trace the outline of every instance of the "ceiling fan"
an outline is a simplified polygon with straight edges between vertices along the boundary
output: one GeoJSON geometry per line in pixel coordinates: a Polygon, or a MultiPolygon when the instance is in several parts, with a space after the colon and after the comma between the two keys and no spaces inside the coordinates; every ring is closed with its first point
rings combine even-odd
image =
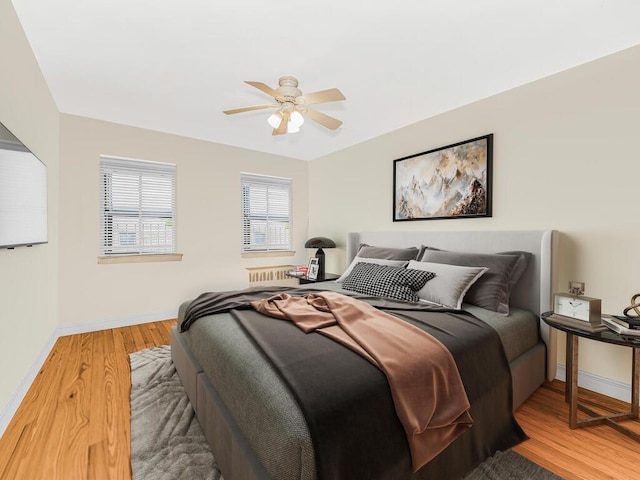
{"type": "Polygon", "coordinates": [[[298,80],[292,76],[284,76],[279,78],[279,87],[275,90],[261,82],[247,81],[244,82],[260,90],[274,98],[277,103],[273,104],[264,104],[223,111],[228,115],[250,111],[271,108],[278,108],[269,118],[268,122],[273,128],[272,135],[278,135],[289,133],[296,133],[304,122],[303,114],[327,128],[335,131],[343,122],[314,109],[308,105],[345,100],[344,95],[336,88],[316,92],[304,95],[298,87],[298,80]]]}

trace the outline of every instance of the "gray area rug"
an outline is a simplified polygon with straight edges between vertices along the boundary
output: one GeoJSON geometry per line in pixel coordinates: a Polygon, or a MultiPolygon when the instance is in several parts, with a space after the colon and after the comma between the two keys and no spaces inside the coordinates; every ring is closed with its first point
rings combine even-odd
{"type": "Polygon", "coordinates": [[[131,457],[133,480],[169,480],[173,479],[216,480],[222,479],[213,455],[203,435],[193,409],[187,397],[172,361],[169,346],[162,346],[136,352],[130,355],[131,371],[131,457]]]}
{"type": "MultiPolygon", "coordinates": [[[[133,480],[165,480],[178,479],[201,480],[223,480],[222,476],[216,465],[215,459],[203,435],[193,410],[171,360],[170,346],[162,346],[136,352],[130,355],[131,369],[131,457],[133,480]]],[[[512,451],[499,452],[475,470],[464,480],[563,480],[550,472],[512,451]]]]}

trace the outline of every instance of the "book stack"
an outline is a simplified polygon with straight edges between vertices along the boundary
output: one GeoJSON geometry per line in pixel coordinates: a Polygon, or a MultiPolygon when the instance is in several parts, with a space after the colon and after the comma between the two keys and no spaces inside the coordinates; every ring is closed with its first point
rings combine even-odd
{"type": "Polygon", "coordinates": [[[640,337],[640,318],[632,318],[624,316],[612,315],[602,315],[602,323],[612,330],[622,335],[634,336],[635,337],[640,337]]]}
{"type": "Polygon", "coordinates": [[[305,278],[307,274],[308,269],[308,265],[298,265],[295,270],[288,271],[288,275],[291,277],[301,278],[305,278]]]}

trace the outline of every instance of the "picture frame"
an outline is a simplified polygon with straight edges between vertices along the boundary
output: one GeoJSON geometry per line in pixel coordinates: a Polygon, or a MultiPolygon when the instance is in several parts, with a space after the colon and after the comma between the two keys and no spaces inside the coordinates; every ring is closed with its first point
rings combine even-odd
{"type": "Polygon", "coordinates": [[[315,280],[318,278],[319,266],[319,259],[315,257],[313,257],[309,259],[307,274],[306,276],[308,280],[315,280]]]}
{"type": "Polygon", "coordinates": [[[492,217],[492,191],[493,133],[483,136],[394,160],[393,183],[393,222],[404,221],[442,219],[488,217],[492,217]]]}

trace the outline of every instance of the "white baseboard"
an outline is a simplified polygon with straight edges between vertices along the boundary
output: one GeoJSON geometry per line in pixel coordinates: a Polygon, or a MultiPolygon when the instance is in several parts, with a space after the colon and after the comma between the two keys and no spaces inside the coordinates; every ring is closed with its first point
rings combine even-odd
{"type": "Polygon", "coordinates": [[[133,314],[119,317],[109,318],[89,323],[79,323],[59,326],[56,330],[58,337],[63,336],[89,332],[142,324],[169,319],[178,317],[178,309],[173,309],[165,311],[142,314],[133,314]]]}
{"type": "Polygon", "coordinates": [[[76,334],[135,325],[176,318],[178,313],[177,309],[167,311],[133,315],[111,318],[89,323],[64,325],[56,328],[48,342],[45,345],[9,401],[0,412],[0,436],[3,435],[8,425],[27,393],[30,387],[47,358],[59,337],[76,334]]]}
{"type": "MultiPolygon", "coordinates": [[[[578,386],[625,402],[630,402],[631,398],[631,385],[587,372],[578,370],[578,386]]],[[[563,381],[566,379],[566,366],[558,364],[557,369],[556,379],[563,381]]]]}
{"type": "Polygon", "coordinates": [[[29,388],[46,360],[56,341],[59,335],[55,331],[32,365],[5,407],[0,412],[0,436],[2,436],[13,416],[16,412],[20,404],[26,395],[29,388]]]}

